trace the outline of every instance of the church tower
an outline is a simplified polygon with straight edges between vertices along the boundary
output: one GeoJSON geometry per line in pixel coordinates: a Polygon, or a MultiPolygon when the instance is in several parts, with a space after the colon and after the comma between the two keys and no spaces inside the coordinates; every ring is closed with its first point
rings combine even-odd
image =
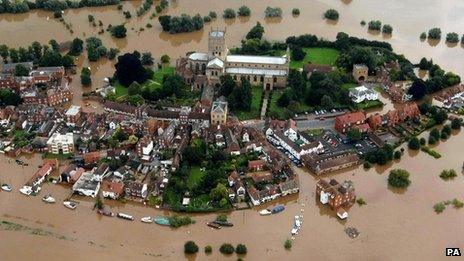
{"type": "Polygon", "coordinates": [[[208,39],[208,55],[209,59],[214,59],[212,58],[217,57],[224,61],[226,55],[227,55],[228,50],[226,44],[225,37],[226,39],[226,30],[222,30],[216,29],[211,28],[211,31],[209,32],[208,39]]]}

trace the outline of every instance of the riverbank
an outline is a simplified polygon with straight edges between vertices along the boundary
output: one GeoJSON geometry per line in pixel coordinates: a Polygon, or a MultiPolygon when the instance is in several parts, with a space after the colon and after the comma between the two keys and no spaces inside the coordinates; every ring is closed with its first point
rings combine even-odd
{"type": "MultiPolygon", "coordinates": [[[[185,241],[193,240],[202,248],[208,244],[213,246],[213,254],[207,257],[201,250],[196,260],[215,260],[225,258],[218,251],[219,246],[225,242],[246,244],[248,248],[247,260],[280,260],[284,259],[301,260],[309,258],[319,260],[373,259],[378,260],[444,260],[443,252],[445,247],[458,246],[464,229],[462,222],[463,210],[450,209],[440,214],[434,212],[433,205],[437,202],[453,198],[460,198],[464,180],[461,175],[452,181],[444,182],[438,176],[441,170],[453,168],[457,170],[462,166],[462,156],[457,153],[464,145],[463,131],[433,148],[444,156],[436,160],[424,153],[407,151],[401,160],[384,167],[378,167],[365,171],[362,167],[328,175],[323,178],[333,177],[339,180],[353,180],[357,195],[365,200],[368,205],[351,207],[348,221],[339,221],[333,212],[317,203],[315,199],[315,178],[302,169],[295,169],[299,176],[301,186],[300,195],[280,199],[271,204],[283,203],[287,209],[280,214],[263,217],[257,212],[269,204],[248,210],[230,212],[228,217],[235,227],[219,230],[214,230],[206,226],[206,222],[213,220],[217,214],[201,214],[189,215],[196,220],[196,224],[177,229],[101,216],[92,211],[93,201],[81,200],[76,210],[72,211],[59,204],[44,204],[39,197],[25,197],[16,190],[31,176],[41,158],[22,159],[30,164],[26,167],[21,167],[14,163],[8,163],[8,158],[0,156],[0,165],[4,171],[0,172],[0,180],[13,184],[13,193],[0,192],[0,219],[74,238],[74,242],[33,235],[16,231],[0,231],[0,237],[9,239],[3,240],[0,249],[6,260],[40,257],[49,260],[58,260],[66,256],[70,260],[103,258],[150,260],[185,260],[182,248],[185,241]],[[411,174],[412,184],[406,191],[390,190],[387,185],[388,172],[391,167],[407,169],[411,174]],[[304,220],[300,233],[293,242],[292,250],[288,251],[283,248],[284,240],[291,237],[290,230],[293,224],[293,216],[299,213],[303,209],[304,220]],[[348,226],[356,228],[362,233],[353,241],[343,231],[348,226]],[[28,246],[24,251],[16,251],[24,248],[24,244],[28,246]]],[[[149,215],[169,215],[169,212],[137,205],[112,202],[108,205],[114,210],[131,214],[138,218],[149,215]]],[[[40,194],[52,194],[60,203],[70,192],[62,186],[45,183],[40,194]]]]}

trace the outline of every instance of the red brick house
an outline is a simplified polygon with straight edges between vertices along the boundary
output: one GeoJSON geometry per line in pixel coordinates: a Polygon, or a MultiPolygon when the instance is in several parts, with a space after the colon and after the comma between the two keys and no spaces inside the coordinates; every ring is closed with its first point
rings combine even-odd
{"type": "Polygon", "coordinates": [[[343,182],[342,184],[338,183],[335,179],[332,179],[328,182],[322,179],[317,182],[316,187],[316,194],[322,204],[327,204],[332,208],[330,209],[336,210],[342,207],[351,206],[355,201],[356,197],[354,192],[354,188],[351,182],[347,181],[343,182]]]}
{"type": "Polygon", "coordinates": [[[353,112],[342,115],[335,118],[335,129],[341,133],[345,133],[350,130],[353,126],[358,125],[360,125],[364,123],[366,119],[366,116],[364,112],[359,111],[357,112],[353,112]]]}
{"type": "Polygon", "coordinates": [[[262,171],[264,169],[265,165],[265,161],[261,159],[260,160],[256,160],[250,161],[248,163],[248,170],[251,171],[262,171]]]}

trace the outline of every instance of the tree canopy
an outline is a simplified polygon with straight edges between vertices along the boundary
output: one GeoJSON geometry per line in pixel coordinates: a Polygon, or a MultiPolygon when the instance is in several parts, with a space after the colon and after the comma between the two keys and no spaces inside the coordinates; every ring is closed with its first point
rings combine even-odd
{"type": "Polygon", "coordinates": [[[123,85],[127,87],[135,81],[139,83],[142,83],[146,81],[148,77],[146,70],[143,66],[137,55],[135,53],[127,53],[123,55],[118,57],[118,61],[115,65],[115,78],[123,85]]]}

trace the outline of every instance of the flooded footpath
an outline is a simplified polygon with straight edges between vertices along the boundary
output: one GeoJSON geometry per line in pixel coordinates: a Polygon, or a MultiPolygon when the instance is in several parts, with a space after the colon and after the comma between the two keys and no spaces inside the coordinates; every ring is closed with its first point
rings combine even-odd
{"type": "Polygon", "coordinates": [[[436,202],[457,198],[463,200],[464,176],[460,175],[452,181],[443,181],[438,176],[441,170],[453,168],[460,173],[463,162],[464,131],[453,135],[449,140],[434,147],[443,157],[437,160],[422,152],[405,152],[401,160],[385,167],[378,167],[365,171],[361,167],[323,177],[354,181],[357,197],[365,200],[368,205],[351,207],[347,221],[340,221],[328,208],[317,203],[315,196],[315,185],[318,180],[302,169],[296,169],[300,178],[301,190],[298,196],[287,197],[257,208],[229,213],[229,220],[234,223],[234,227],[215,230],[205,226],[206,222],[213,220],[217,214],[192,214],[195,224],[177,229],[142,223],[138,220],[143,216],[169,215],[169,212],[134,204],[106,201],[113,210],[131,214],[137,219],[133,222],[97,215],[92,209],[94,200],[89,199],[79,200],[78,208],[72,212],[60,203],[69,196],[70,189],[62,186],[46,183],[37,197],[27,197],[19,193],[18,189],[32,174],[41,162],[40,155],[22,159],[30,164],[24,168],[5,157],[0,157],[0,181],[13,184],[13,192],[0,192],[0,219],[61,235],[67,239],[50,236],[0,229],[0,251],[3,260],[22,260],[32,258],[43,260],[123,260],[182,260],[187,258],[183,253],[183,243],[188,240],[194,240],[200,247],[200,252],[190,260],[236,260],[236,255],[227,258],[219,253],[218,248],[224,242],[247,244],[248,250],[245,260],[444,260],[444,248],[449,247],[464,247],[464,221],[464,209],[456,209],[450,206],[441,214],[436,214],[432,208],[436,202]],[[402,168],[410,171],[412,183],[408,189],[403,191],[388,188],[387,182],[388,172],[392,168],[402,168]],[[300,233],[295,237],[291,251],[284,250],[283,243],[290,235],[294,215],[303,215],[300,233]],[[286,206],[285,212],[269,216],[260,216],[257,211],[280,202],[286,206]],[[346,227],[355,227],[361,232],[357,238],[351,239],[343,232],[346,227]],[[44,204],[40,195],[51,194],[57,199],[57,204],[44,204]],[[203,251],[205,245],[213,246],[213,253],[207,256],[203,251]]]}

